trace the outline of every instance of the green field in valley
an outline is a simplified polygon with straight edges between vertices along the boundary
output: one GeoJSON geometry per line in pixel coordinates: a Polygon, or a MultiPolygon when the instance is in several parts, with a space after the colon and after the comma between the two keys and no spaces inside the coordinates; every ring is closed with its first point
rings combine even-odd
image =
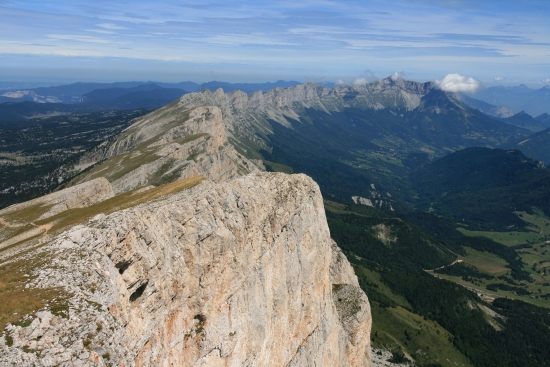
{"type": "Polygon", "coordinates": [[[515,212],[521,219],[530,224],[525,232],[514,231],[506,232],[480,231],[472,231],[459,227],[458,230],[466,236],[476,237],[481,236],[515,249],[522,262],[522,268],[531,276],[531,281],[520,281],[512,279],[509,266],[506,260],[492,253],[466,248],[466,255],[458,257],[465,264],[474,267],[474,272],[478,271],[494,278],[488,279],[472,276],[445,274],[435,274],[440,278],[449,280],[478,291],[485,299],[489,300],[499,297],[507,297],[522,300],[539,306],[550,307],[550,254],[547,250],[550,246],[550,219],[543,215],[541,211],[535,209],[533,214],[522,212],[515,212]],[[494,284],[504,284],[507,289],[495,288],[494,284]]]}
{"type": "Polygon", "coordinates": [[[480,236],[489,238],[495,241],[503,244],[507,246],[514,246],[523,244],[528,243],[536,243],[544,241],[544,237],[539,234],[540,233],[530,231],[528,232],[517,232],[519,231],[505,232],[481,231],[472,231],[459,227],[458,230],[462,233],[467,236],[480,236]]]}

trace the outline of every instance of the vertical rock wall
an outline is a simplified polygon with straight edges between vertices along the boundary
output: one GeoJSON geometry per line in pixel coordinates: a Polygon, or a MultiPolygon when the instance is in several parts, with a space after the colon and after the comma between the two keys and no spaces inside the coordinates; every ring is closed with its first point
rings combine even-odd
{"type": "MultiPolygon", "coordinates": [[[[49,270],[43,270],[33,285],[77,284],[72,290],[75,305],[79,299],[99,303],[102,307],[94,309],[95,319],[99,309],[117,336],[116,341],[101,345],[102,338],[95,338],[86,352],[90,355],[108,355],[112,365],[159,366],[370,366],[370,306],[347,260],[331,239],[318,186],[307,176],[263,173],[249,175],[220,184],[207,183],[159,201],[96,218],[86,227],[79,227],[64,235],[51,245],[50,250],[63,245],[65,253],[86,248],[103,260],[90,260],[90,266],[99,270],[94,282],[101,292],[89,290],[89,279],[84,279],[82,272],[68,261],[49,270]]],[[[89,323],[86,311],[72,307],[70,319],[89,323]]],[[[25,344],[25,329],[12,328],[12,333],[19,347],[25,344]]],[[[96,357],[95,365],[107,362],[96,357]]]]}

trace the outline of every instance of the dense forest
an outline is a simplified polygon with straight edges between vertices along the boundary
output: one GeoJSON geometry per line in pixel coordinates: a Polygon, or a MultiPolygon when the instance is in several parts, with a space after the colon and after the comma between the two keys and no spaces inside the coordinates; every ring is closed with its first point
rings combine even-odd
{"type": "Polygon", "coordinates": [[[418,193],[417,208],[421,210],[431,210],[440,215],[466,223],[472,228],[489,229],[504,231],[514,227],[522,228],[527,225],[514,212],[519,211],[532,212],[532,207],[538,207],[550,216],[550,171],[538,161],[528,158],[521,151],[481,148],[468,148],[448,155],[414,172],[411,176],[413,186],[418,193]]]}
{"type": "MultiPolygon", "coordinates": [[[[358,210],[351,206],[337,211],[327,209],[327,217],[332,236],[355,266],[363,267],[378,274],[382,282],[396,295],[403,297],[410,306],[410,311],[436,322],[452,334],[451,343],[471,361],[472,365],[481,367],[498,366],[550,366],[550,351],[547,347],[550,342],[550,311],[524,302],[507,299],[497,299],[492,303],[486,303],[474,293],[454,283],[431,276],[425,269],[437,268],[450,262],[452,255],[448,248],[471,246],[491,252],[512,260],[518,256],[513,249],[508,252],[491,240],[462,237],[451,239],[437,240],[438,228],[432,233],[425,233],[415,226],[385,213],[380,213],[374,209],[358,210]],[[491,318],[483,308],[492,310],[498,316],[491,318]],[[388,228],[384,237],[379,234],[381,226],[388,228]],[[385,244],[381,238],[391,238],[385,244]]],[[[389,308],[398,306],[391,298],[377,290],[367,278],[359,276],[360,284],[376,307],[389,308]]],[[[471,276],[473,271],[466,266],[458,267],[452,266],[453,271],[459,271],[460,275],[471,276]]],[[[473,276],[487,276],[483,274],[476,274],[474,269],[473,276]]],[[[414,351],[406,351],[414,356],[414,351]]]]}

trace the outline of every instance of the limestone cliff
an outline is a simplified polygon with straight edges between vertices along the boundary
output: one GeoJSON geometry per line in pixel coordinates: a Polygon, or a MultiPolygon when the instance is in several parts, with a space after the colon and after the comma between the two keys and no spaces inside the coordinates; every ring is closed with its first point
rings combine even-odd
{"type": "Polygon", "coordinates": [[[6,333],[0,339],[0,365],[68,366],[91,365],[148,366],[370,366],[370,337],[371,319],[369,303],[345,257],[331,239],[318,186],[308,176],[258,173],[217,184],[208,181],[189,190],[107,215],[97,215],[85,225],[74,227],[43,247],[21,255],[26,262],[40,257],[43,266],[29,270],[27,289],[63,289],[65,295],[15,324],[9,324],[6,333]]]}
{"type": "Polygon", "coordinates": [[[328,88],[312,83],[307,83],[284,89],[277,88],[264,92],[259,91],[248,95],[240,90],[225,94],[221,88],[213,92],[208,90],[183,95],[178,102],[178,108],[182,110],[205,105],[219,107],[222,111],[226,128],[231,135],[238,140],[251,142],[259,147],[267,147],[269,143],[259,137],[271,133],[270,120],[290,127],[290,120],[300,120],[303,109],[312,108],[329,113],[333,111],[341,111],[349,107],[366,109],[403,108],[411,111],[421,105],[421,98],[435,88],[434,83],[419,83],[398,78],[387,78],[363,85],[350,85],[328,88]]]}
{"type": "Polygon", "coordinates": [[[114,138],[101,144],[82,158],[81,163],[89,164],[97,162],[96,166],[76,177],[70,184],[82,183],[97,177],[107,177],[116,195],[142,186],[158,185],[200,175],[218,182],[260,170],[257,166],[237,152],[227,141],[221,109],[214,106],[199,106],[182,109],[170,104],[145,116],[114,138]]]}

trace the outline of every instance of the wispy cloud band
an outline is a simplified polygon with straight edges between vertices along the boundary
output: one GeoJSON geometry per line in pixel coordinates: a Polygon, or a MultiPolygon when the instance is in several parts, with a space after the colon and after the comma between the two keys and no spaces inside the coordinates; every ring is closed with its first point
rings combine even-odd
{"type": "MultiPolygon", "coordinates": [[[[527,0],[520,4],[510,1],[452,0],[397,0],[391,4],[377,0],[366,2],[357,0],[327,1],[308,0],[299,2],[275,1],[260,3],[247,0],[238,0],[229,4],[162,0],[154,3],[143,0],[123,0],[115,2],[54,0],[47,3],[37,0],[0,0],[1,54],[57,55],[119,57],[148,60],[172,60],[209,63],[214,62],[241,63],[243,68],[253,64],[280,68],[281,71],[334,70],[337,76],[356,75],[366,68],[388,72],[405,69],[410,70],[412,75],[422,73],[422,69],[429,69],[434,76],[449,73],[438,60],[452,61],[454,70],[475,74],[475,62],[479,70],[500,68],[485,76],[492,81],[496,72],[509,76],[511,65],[549,65],[550,27],[547,21],[550,2],[527,0]]],[[[535,67],[534,74],[543,72],[535,67]]]]}

